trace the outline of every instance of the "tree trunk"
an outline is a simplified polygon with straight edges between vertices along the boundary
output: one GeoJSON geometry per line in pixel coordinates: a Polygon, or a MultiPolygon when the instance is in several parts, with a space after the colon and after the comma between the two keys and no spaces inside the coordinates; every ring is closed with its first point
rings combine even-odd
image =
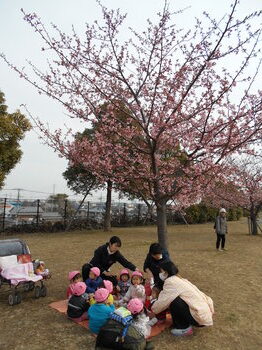
{"type": "Polygon", "coordinates": [[[157,212],[157,226],[158,240],[163,249],[168,249],[168,244],[167,229],[167,225],[166,206],[166,201],[161,201],[157,203],[156,202],[157,212]]]}
{"type": "Polygon", "coordinates": [[[104,231],[110,231],[111,229],[111,211],[112,193],[112,181],[108,180],[110,181],[107,181],[107,194],[106,205],[104,221],[104,231]]]}
{"type": "Polygon", "coordinates": [[[256,235],[258,234],[257,219],[257,215],[253,204],[251,207],[250,213],[251,229],[251,233],[252,235],[256,235]]]}

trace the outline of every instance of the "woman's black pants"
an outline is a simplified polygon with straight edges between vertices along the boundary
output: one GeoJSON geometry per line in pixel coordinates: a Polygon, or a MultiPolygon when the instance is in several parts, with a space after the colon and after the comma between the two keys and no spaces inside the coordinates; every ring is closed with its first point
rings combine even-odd
{"type": "Polygon", "coordinates": [[[221,243],[221,248],[223,249],[225,245],[225,235],[217,234],[216,249],[219,249],[220,245],[220,241],[221,243]]]}
{"type": "Polygon", "coordinates": [[[172,317],[173,323],[174,328],[179,329],[185,329],[192,325],[195,326],[199,326],[199,324],[195,321],[190,312],[189,307],[185,301],[184,301],[179,297],[178,297],[172,301],[169,308],[172,317]]]}

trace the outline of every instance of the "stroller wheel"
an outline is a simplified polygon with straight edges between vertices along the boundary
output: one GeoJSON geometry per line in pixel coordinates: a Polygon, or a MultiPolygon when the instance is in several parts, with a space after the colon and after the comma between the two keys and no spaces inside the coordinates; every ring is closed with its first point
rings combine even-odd
{"type": "Polygon", "coordinates": [[[24,286],[24,291],[28,292],[30,289],[30,281],[28,284],[27,282],[24,286]]]}
{"type": "Polygon", "coordinates": [[[8,303],[11,307],[12,306],[16,304],[16,297],[15,293],[12,293],[8,295],[8,303]]]}
{"type": "Polygon", "coordinates": [[[34,294],[36,299],[38,299],[41,295],[41,287],[39,286],[35,286],[35,289],[34,294]]]}
{"type": "Polygon", "coordinates": [[[44,284],[41,288],[41,294],[39,294],[43,297],[46,297],[47,293],[47,288],[44,284]]]}
{"type": "Polygon", "coordinates": [[[35,286],[34,282],[30,281],[29,284],[29,288],[30,292],[32,290],[34,290],[35,286]]]}
{"type": "Polygon", "coordinates": [[[15,304],[17,304],[21,303],[22,298],[20,293],[16,293],[15,296],[15,304]]]}

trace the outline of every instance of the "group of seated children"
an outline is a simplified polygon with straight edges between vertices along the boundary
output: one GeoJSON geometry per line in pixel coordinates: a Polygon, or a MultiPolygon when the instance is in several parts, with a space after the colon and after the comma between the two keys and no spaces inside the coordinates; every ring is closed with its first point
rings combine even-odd
{"type": "Polygon", "coordinates": [[[150,298],[151,291],[146,290],[144,286],[144,279],[142,273],[138,271],[133,272],[130,279],[129,271],[125,268],[120,272],[118,284],[115,290],[115,300],[113,296],[113,285],[111,281],[107,280],[103,280],[100,276],[100,269],[96,267],[91,267],[89,274],[89,278],[83,282],[79,271],[73,271],[69,273],[68,277],[70,284],[67,290],[68,305],[67,314],[70,319],[79,322],[88,318],[89,320],[89,328],[94,335],[98,334],[100,329],[104,326],[114,311],[115,307],[119,307],[116,311],[120,316],[122,310],[129,310],[133,317],[132,324],[145,338],[149,336],[151,331],[151,327],[160,320],[164,320],[166,316],[164,312],[150,319],[147,314],[152,314],[150,310],[153,303],[157,298],[160,291],[155,287],[152,288],[152,295],[150,298]]]}

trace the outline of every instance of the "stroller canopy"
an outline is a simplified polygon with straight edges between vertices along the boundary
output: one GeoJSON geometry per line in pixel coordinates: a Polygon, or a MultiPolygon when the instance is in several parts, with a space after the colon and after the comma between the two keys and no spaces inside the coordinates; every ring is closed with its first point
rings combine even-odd
{"type": "Polygon", "coordinates": [[[13,255],[30,254],[30,251],[27,245],[23,240],[19,239],[9,239],[5,240],[0,240],[0,257],[8,256],[13,255]]]}

